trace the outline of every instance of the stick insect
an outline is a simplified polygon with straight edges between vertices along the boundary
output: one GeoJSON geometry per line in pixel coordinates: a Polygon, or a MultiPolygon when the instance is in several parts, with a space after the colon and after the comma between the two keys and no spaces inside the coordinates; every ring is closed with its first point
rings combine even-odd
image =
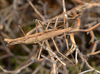
{"type": "Polygon", "coordinates": [[[22,44],[32,44],[37,43],[44,40],[54,37],[58,35],[60,35],[64,33],[71,33],[75,32],[73,33],[78,32],[88,32],[92,30],[98,26],[100,25],[100,23],[99,23],[94,26],[88,29],[83,30],[85,29],[74,29],[71,27],[70,27],[63,29],[53,30],[55,31],[42,32],[30,35],[27,36],[14,39],[6,39],[5,37],[4,41],[6,41],[8,45],[22,44]]]}

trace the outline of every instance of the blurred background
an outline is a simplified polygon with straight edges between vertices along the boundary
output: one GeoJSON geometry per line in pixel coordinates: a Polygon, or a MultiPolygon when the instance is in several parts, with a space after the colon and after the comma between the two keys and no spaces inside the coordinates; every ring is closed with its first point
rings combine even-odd
{"type": "MultiPolygon", "coordinates": [[[[4,38],[8,38],[12,39],[24,36],[23,32],[21,31],[21,27],[25,34],[34,28],[35,28],[36,24],[35,20],[37,19],[41,21],[43,21],[29,4],[27,0],[0,0],[0,66],[9,71],[13,71],[20,67],[20,65],[26,61],[27,61],[27,59],[31,57],[39,47],[39,45],[35,44],[36,45],[31,44],[27,45],[23,44],[14,45],[10,46],[7,46],[5,40],[4,42],[4,38]]],[[[100,71],[100,53],[93,55],[89,56],[87,55],[95,49],[95,53],[96,51],[100,51],[100,26],[99,26],[89,33],[82,33],[84,32],[76,33],[75,36],[75,40],[77,45],[79,49],[87,60],[90,65],[94,68],[100,71]]],[[[36,8],[45,18],[45,19],[49,19],[59,15],[62,14],[63,10],[62,4],[62,0],[31,0],[33,4],[36,8]]],[[[80,28],[85,29],[89,28],[98,23],[99,23],[100,19],[100,7],[93,7],[95,8],[88,9],[83,12],[79,17],[81,21],[81,25],[80,28]]],[[[50,73],[52,69],[52,64],[48,61],[45,60],[41,61],[36,61],[33,63],[28,67],[27,67],[18,74],[48,74],[50,73]]],[[[81,71],[80,70],[82,63],[81,59],[78,56],[78,61],[79,61],[76,67],[71,64],[68,60],[64,60],[65,64],[66,62],[66,67],[60,66],[58,70],[59,73],[57,74],[77,74],[81,71]],[[65,73],[66,69],[68,71],[65,73]]],[[[68,11],[84,3],[99,3],[100,1],[98,0],[65,0],[66,8],[67,12],[68,11]]],[[[62,53],[67,52],[66,49],[66,43],[64,39],[63,38],[59,39],[58,40],[55,36],[55,41],[58,47],[59,47],[59,51],[62,53]]],[[[56,50],[52,41],[49,38],[49,43],[54,52],[59,56],[60,56],[56,51],[56,50]]],[[[47,51],[43,50],[42,53],[43,54],[46,56],[48,56],[49,55],[47,51]]],[[[70,20],[68,21],[69,25],[72,25],[75,20],[74,18],[74,20],[70,20]]],[[[84,71],[88,69],[86,65],[84,64],[82,71],[84,71]]],[[[5,72],[0,69],[0,74],[9,74],[5,72]]],[[[73,61],[74,60],[70,54],[69,59],[73,61]]],[[[90,72],[86,74],[94,74],[94,72],[90,72]]],[[[71,47],[70,40],[69,41],[69,47],[71,47]]],[[[71,55],[75,56],[75,52],[71,55]]],[[[78,11],[77,13],[79,13],[78,11]]],[[[70,15],[72,15],[71,13],[70,15]]]]}

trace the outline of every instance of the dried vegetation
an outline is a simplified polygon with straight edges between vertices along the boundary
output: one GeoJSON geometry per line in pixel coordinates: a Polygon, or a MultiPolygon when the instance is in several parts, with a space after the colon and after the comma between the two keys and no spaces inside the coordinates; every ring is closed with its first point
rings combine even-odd
{"type": "Polygon", "coordinates": [[[15,74],[19,73],[20,74],[79,74],[86,74],[84,73],[93,74],[99,74],[100,72],[100,43],[100,14],[100,1],[98,0],[32,0],[4,0],[0,0],[0,70],[0,74],[9,74],[7,73],[15,74]]]}

